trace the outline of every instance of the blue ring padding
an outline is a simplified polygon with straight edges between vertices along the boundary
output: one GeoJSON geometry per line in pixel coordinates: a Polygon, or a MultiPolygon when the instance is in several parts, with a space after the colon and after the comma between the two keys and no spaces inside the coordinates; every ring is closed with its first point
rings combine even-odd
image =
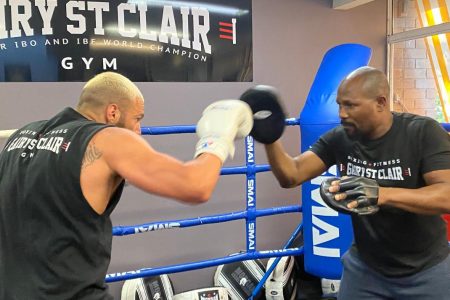
{"type": "MultiPolygon", "coordinates": [[[[340,124],[339,111],[336,101],[339,85],[350,73],[360,67],[365,66],[369,63],[372,50],[364,45],[351,43],[338,45],[328,50],[322,59],[300,114],[300,152],[305,152],[326,132],[340,124]]],[[[350,216],[342,213],[333,214],[332,218],[315,213],[315,209],[321,209],[320,196],[317,192],[318,188],[319,178],[306,181],[302,184],[301,197],[304,212],[303,216],[304,228],[305,261],[304,268],[307,273],[321,278],[336,279],[341,278],[342,268],[341,256],[349,247],[353,239],[353,229],[350,216]],[[313,219],[324,224],[328,229],[321,228],[313,224],[313,219]],[[324,238],[316,238],[319,236],[324,238]]],[[[320,176],[330,176],[329,171],[320,176]]]]}
{"type": "Polygon", "coordinates": [[[246,213],[247,211],[246,218],[246,249],[247,253],[254,252],[256,251],[256,239],[257,233],[256,218],[256,190],[257,186],[255,168],[255,159],[254,142],[253,137],[249,136],[245,137],[246,170],[247,168],[246,177],[246,213]]]}

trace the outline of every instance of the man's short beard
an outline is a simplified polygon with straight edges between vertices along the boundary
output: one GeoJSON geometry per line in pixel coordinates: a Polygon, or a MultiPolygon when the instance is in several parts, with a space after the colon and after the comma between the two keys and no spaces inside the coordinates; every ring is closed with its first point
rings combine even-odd
{"type": "Polygon", "coordinates": [[[354,130],[352,134],[349,134],[344,128],[344,130],[346,134],[349,139],[354,141],[358,141],[363,139],[363,137],[360,131],[356,129],[354,130]]]}
{"type": "Polygon", "coordinates": [[[120,115],[120,117],[118,121],[114,123],[110,122],[106,123],[109,125],[113,125],[120,128],[125,128],[125,116],[122,112],[120,115]]]}
{"type": "Polygon", "coordinates": [[[361,131],[357,129],[354,125],[349,123],[341,122],[341,124],[343,127],[344,131],[349,139],[352,140],[361,140],[363,136],[362,135],[361,131]],[[345,125],[350,126],[352,129],[352,133],[350,134],[346,128],[345,129],[345,125]]]}
{"type": "Polygon", "coordinates": [[[125,128],[125,122],[124,118],[125,120],[124,114],[121,114],[121,115],[118,121],[115,125],[116,126],[120,128],[125,128]]]}

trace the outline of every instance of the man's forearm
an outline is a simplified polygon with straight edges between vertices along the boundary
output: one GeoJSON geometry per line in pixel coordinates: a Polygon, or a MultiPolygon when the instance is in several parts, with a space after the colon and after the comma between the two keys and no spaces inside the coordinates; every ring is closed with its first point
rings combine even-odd
{"type": "Polygon", "coordinates": [[[272,144],[266,145],[265,144],[267,156],[273,172],[282,187],[287,188],[295,187],[306,181],[316,177],[325,172],[327,168],[323,161],[314,153],[311,151],[307,151],[295,157],[291,157],[284,149],[280,142],[278,141],[272,144]]]}
{"type": "Polygon", "coordinates": [[[296,164],[294,159],[286,153],[279,141],[272,144],[266,144],[265,147],[269,163],[271,165],[271,169],[273,173],[282,187],[287,188],[294,187],[298,185],[297,174],[297,169],[296,164]]]}
{"type": "Polygon", "coordinates": [[[403,209],[412,212],[422,214],[443,214],[450,213],[450,184],[446,183],[437,183],[432,185],[417,189],[394,188],[384,187],[380,187],[378,204],[381,206],[386,205],[403,209]]]}

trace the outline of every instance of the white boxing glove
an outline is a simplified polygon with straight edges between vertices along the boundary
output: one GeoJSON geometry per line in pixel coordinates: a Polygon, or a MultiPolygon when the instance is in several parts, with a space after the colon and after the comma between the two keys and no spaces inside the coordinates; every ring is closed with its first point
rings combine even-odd
{"type": "Polygon", "coordinates": [[[238,138],[243,138],[249,134],[253,125],[253,114],[249,105],[241,100],[221,100],[211,104],[204,110],[201,119],[197,122],[196,132],[200,139],[197,143],[196,148],[195,157],[203,153],[210,153],[219,157],[223,163],[228,156],[234,157],[234,140],[238,138]]]}

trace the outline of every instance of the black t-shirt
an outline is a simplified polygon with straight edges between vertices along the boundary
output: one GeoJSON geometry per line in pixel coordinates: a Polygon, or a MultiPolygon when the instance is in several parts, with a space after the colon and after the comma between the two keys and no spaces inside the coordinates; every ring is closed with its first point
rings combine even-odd
{"type": "MultiPolygon", "coordinates": [[[[327,132],[309,149],[319,156],[328,167],[336,164],[342,176],[346,175],[361,176],[374,179],[383,187],[393,187],[413,189],[425,186],[423,174],[436,170],[450,169],[450,139],[447,133],[437,122],[430,118],[407,114],[393,113],[393,124],[389,131],[381,138],[374,140],[350,140],[341,125],[327,132]]],[[[351,251],[357,251],[365,262],[374,269],[387,276],[395,277],[411,275],[437,264],[447,257],[449,250],[446,234],[446,226],[441,216],[416,214],[392,207],[382,206],[377,214],[365,216],[352,216],[352,220],[355,238],[351,251]]]]}
{"type": "Polygon", "coordinates": [[[100,216],[93,210],[82,194],[80,182],[81,163],[87,146],[93,135],[108,125],[91,122],[72,109],[67,108],[49,120],[32,123],[20,129],[11,136],[0,155],[0,299],[16,300],[41,299],[87,299],[92,300],[113,298],[108,294],[104,279],[110,260],[112,236],[112,225],[110,219],[110,214],[119,200],[123,186],[123,182],[113,195],[105,212],[100,216]]]}

